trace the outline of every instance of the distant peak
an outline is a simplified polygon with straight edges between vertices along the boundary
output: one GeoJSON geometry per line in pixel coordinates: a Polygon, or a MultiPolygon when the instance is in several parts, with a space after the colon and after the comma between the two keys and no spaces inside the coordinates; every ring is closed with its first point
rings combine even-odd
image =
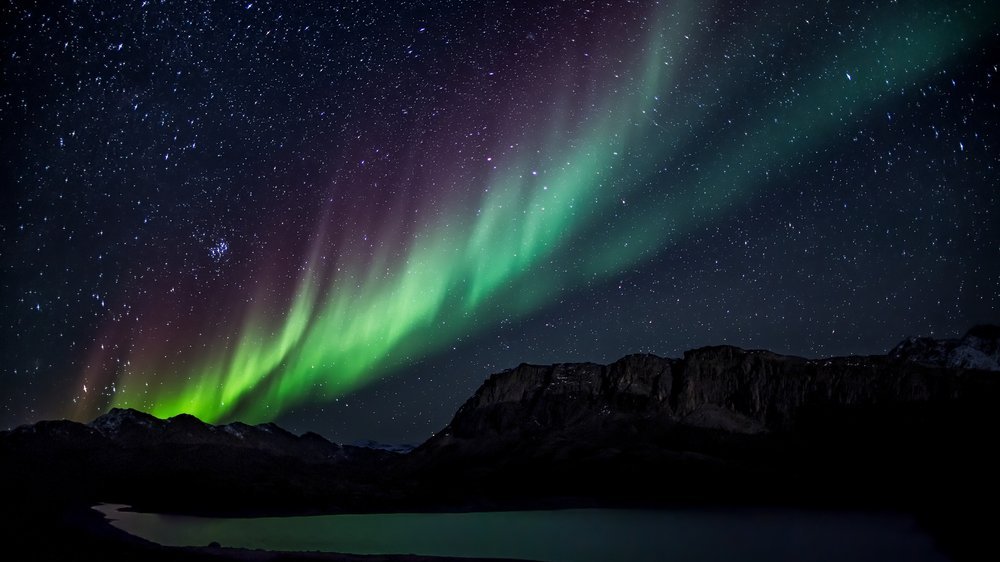
{"type": "Polygon", "coordinates": [[[104,415],[150,415],[140,411],[130,408],[125,408],[113,407],[104,415]]]}
{"type": "Polygon", "coordinates": [[[108,412],[100,416],[94,420],[94,424],[100,420],[124,419],[141,420],[156,420],[160,419],[144,412],[130,408],[120,408],[116,407],[110,409],[108,412]]]}
{"type": "Polygon", "coordinates": [[[155,424],[162,423],[162,420],[147,413],[129,408],[113,408],[105,414],[92,421],[89,425],[108,437],[118,433],[124,427],[132,427],[136,426],[151,427],[155,424]]]}
{"type": "Polygon", "coordinates": [[[207,424],[202,420],[191,414],[185,413],[181,413],[167,419],[167,421],[174,422],[178,422],[187,423],[196,422],[200,424],[207,424]]]}

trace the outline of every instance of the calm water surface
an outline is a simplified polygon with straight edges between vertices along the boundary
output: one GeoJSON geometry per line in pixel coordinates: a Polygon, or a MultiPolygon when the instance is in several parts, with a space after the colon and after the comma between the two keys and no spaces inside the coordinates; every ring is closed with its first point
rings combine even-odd
{"type": "Polygon", "coordinates": [[[623,560],[642,561],[715,561],[730,560],[797,561],[807,559],[817,561],[947,561],[909,515],[888,513],[827,512],[777,509],[694,509],[648,510],[590,509],[506,512],[342,515],[258,518],[208,518],[119,511],[121,505],[104,504],[96,507],[122,530],[166,546],[203,546],[215,541],[224,546],[272,550],[305,551],[313,550],[361,554],[392,554],[409,553],[426,555],[498,557],[563,562],[623,560]]]}

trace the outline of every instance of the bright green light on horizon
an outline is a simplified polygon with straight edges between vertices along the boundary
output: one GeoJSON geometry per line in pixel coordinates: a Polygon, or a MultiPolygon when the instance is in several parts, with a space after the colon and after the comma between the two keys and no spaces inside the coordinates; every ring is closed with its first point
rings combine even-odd
{"type": "Polygon", "coordinates": [[[449,220],[420,229],[402,259],[379,254],[367,267],[346,268],[328,281],[312,259],[280,324],[276,328],[263,311],[251,306],[235,344],[203,359],[180,384],[171,381],[148,396],[140,392],[141,382],[155,380],[155,366],[141,366],[123,377],[114,405],[145,408],[161,418],[185,412],[213,422],[237,417],[250,421],[271,419],[295,404],[343,396],[408,359],[423,357],[495,321],[498,315],[521,316],[550,303],[559,291],[606,278],[631,265],[659,254],[674,238],[746,201],[763,178],[749,171],[765,169],[822,142],[829,133],[849,124],[857,111],[898,93],[900,83],[925,78],[974,40],[975,19],[941,22],[930,13],[898,13],[877,26],[881,49],[870,49],[865,41],[840,53],[839,62],[807,87],[783,115],[771,115],[723,148],[712,168],[669,180],[670,203],[639,188],[671,154],[647,148],[664,135],[682,136],[682,131],[667,131],[656,121],[657,93],[671,90],[669,58],[683,56],[684,35],[696,33],[689,21],[693,8],[686,4],[654,26],[637,77],[628,90],[613,95],[580,126],[552,116],[551,132],[538,150],[556,165],[536,176],[528,152],[489,181],[489,189],[473,213],[459,207],[445,214],[449,220]],[[801,142],[789,144],[784,131],[795,130],[801,142]],[[861,69],[844,80],[841,68],[861,69]]]}

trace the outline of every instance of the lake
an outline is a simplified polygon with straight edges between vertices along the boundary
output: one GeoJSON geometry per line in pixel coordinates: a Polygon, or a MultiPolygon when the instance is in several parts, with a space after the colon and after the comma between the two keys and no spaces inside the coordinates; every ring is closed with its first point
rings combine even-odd
{"type": "Polygon", "coordinates": [[[127,506],[104,504],[95,507],[124,531],[167,546],[205,546],[214,541],[228,547],[296,551],[323,551],[362,554],[409,554],[516,558],[560,562],[580,562],[617,560],[648,561],[692,560],[831,561],[947,561],[911,516],[903,514],[816,511],[785,509],[666,509],[662,510],[598,509],[455,513],[414,513],[248,518],[211,518],[118,511],[127,506]]]}

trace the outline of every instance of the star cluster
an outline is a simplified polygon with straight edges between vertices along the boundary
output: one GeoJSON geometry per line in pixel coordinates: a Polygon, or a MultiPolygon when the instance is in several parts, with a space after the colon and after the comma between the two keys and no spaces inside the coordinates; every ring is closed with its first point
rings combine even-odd
{"type": "Polygon", "coordinates": [[[4,193],[0,224],[0,380],[4,426],[66,415],[87,420],[113,404],[169,415],[187,411],[211,421],[269,419],[343,440],[417,441],[439,428],[487,374],[522,362],[609,361],[631,351],[673,355],[700,345],[724,343],[810,356],[881,352],[908,334],[951,336],[978,322],[995,322],[1000,299],[997,67],[998,12],[990,2],[636,2],[579,2],[12,2],[0,7],[0,167],[4,193]]]}

